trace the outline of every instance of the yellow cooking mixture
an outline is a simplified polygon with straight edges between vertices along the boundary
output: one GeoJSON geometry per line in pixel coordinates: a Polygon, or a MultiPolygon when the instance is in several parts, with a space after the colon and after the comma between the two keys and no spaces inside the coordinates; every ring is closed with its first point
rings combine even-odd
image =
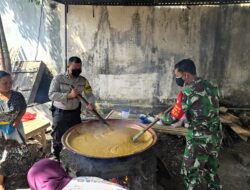
{"type": "Polygon", "coordinates": [[[132,137],[140,131],[140,130],[132,128],[111,126],[91,127],[82,127],[76,128],[70,133],[68,133],[65,139],[66,143],[71,149],[80,154],[92,157],[96,157],[107,158],[124,156],[133,154],[140,151],[145,149],[152,144],[153,138],[150,132],[146,132],[135,142],[132,141],[132,137]]]}

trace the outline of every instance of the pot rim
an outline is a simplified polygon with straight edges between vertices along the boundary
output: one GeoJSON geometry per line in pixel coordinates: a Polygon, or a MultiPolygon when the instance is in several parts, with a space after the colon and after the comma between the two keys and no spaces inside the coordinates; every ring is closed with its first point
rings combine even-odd
{"type": "MultiPolygon", "coordinates": [[[[107,159],[122,158],[137,155],[151,148],[157,141],[157,136],[155,132],[152,128],[148,129],[148,132],[151,133],[153,140],[151,144],[145,148],[138,151],[137,152],[125,155],[108,157],[103,157],[93,156],[86,154],[79,153],[79,152],[71,148],[69,144],[67,142],[67,138],[70,133],[74,130],[80,126],[82,126],[82,123],[86,124],[88,123],[101,122],[98,120],[91,120],[89,121],[85,121],[74,126],[67,130],[64,134],[61,139],[61,141],[64,147],[70,151],[74,152],[76,154],[86,157],[90,158],[107,159]]],[[[139,129],[140,128],[142,130],[147,127],[147,126],[138,122],[134,120],[115,119],[106,119],[107,123],[109,121],[120,121],[125,122],[128,124],[126,125],[132,124],[138,126],[136,127],[132,127],[126,126],[126,127],[139,129]]]]}

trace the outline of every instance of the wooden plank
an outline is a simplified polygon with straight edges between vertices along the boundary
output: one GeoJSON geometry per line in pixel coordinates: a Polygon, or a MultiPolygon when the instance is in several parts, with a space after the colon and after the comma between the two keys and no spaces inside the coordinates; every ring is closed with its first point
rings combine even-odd
{"type": "Polygon", "coordinates": [[[28,104],[33,103],[35,99],[36,95],[42,76],[45,69],[45,65],[43,62],[39,61],[17,61],[19,62],[15,62],[12,72],[13,80],[13,89],[18,91],[21,92],[24,96],[27,103],[28,104]]]}
{"type": "Polygon", "coordinates": [[[152,127],[155,131],[163,133],[171,134],[175,135],[186,136],[188,132],[188,129],[187,129],[183,127],[172,128],[168,126],[167,126],[156,125],[152,127]]]}
{"type": "Polygon", "coordinates": [[[39,117],[42,117],[48,119],[52,124],[52,114],[50,110],[49,110],[51,106],[52,102],[51,101],[43,104],[37,104],[30,106],[27,108],[27,112],[33,113],[37,113],[35,114],[39,115],[39,117]]]}
{"type": "Polygon", "coordinates": [[[239,117],[232,115],[234,114],[227,113],[225,114],[220,114],[220,119],[223,124],[223,122],[226,123],[236,123],[240,125],[241,125],[241,123],[239,117]]]}
{"type": "MultiPolygon", "coordinates": [[[[188,130],[186,128],[180,127],[176,128],[172,128],[168,126],[156,125],[155,124],[152,128],[157,132],[166,133],[174,135],[186,136],[188,130]]],[[[115,119],[121,119],[121,115],[120,112],[116,111],[114,111],[111,116],[110,118],[115,119]]],[[[137,116],[136,118],[135,115],[130,114],[129,118],[128,119],[128,120],[132,120],[136,122],[138,122],[137,116]]]]}
{"type": "MultiPolygon", "coordinates": [[[[245,141],[248,139],[246,138],[248,137],[244,136],[246,132],[248,134],[244,128],[243,130],[240,126],[240,119],[232,114],[228,113],[224,113],[226,114],[220,114],[220,121],[225,124],[228,124],[230,127],[231,125],[233,126],[233,130],[245,141]],[[239,125],[238,126],[238,127],[235,126],[239,125]]],[[[172,128],[168,126],[156,125],[152,127],[156,132],[165,133],[175,135],[186,136],[188,132],[188,129],[184,128],[185,127],[172,128]]],[[[121,119],[121,117],[120,112],[116,111],[111,115],[111,118],[120,119],[121,119]]],[[[129,120],[137,120],[137,118],[133,118],[130,114],[129,120]]]]}
{"type": "Polygon", "coordinates": [[[226,118],[222,116],[222,118],[220,115],[220,122],[224,124],[232,124],[232,121],[230,121],[226,118]]]}
{"type": "Polygon", "coordinates": [[[248,141],[248,137],[247,137],[240,135],[239,135],[241,139],[245,141],[246,143],[248,141]]]}
{"type": "Polygon", "coordinates": [[[229,110],[225,107],[219,107],[219,112],[221,113],[225,113],[229,110]]]}
{"type": "Polygon", "coordinates": [[[233,129],[232,130],[236,132],[236,134],[241,135],[246,137],[250,137],[250,130],[248,130],[244,128],[243,128],[239,125],[234,123],[229,126],[233,129]]]}
{"type": "Polygon", "coordinates": [[[50,125],[50,121],[46,119],[42,118],[36,118],[36,119],[24,122],[23,123],[24,128],[24,132],[27,138],[29,138],[35,135],[40,131],[45,129],[49,127],[50,125]]]}
{"type": "Polygon", "coordinates": [[[36,119],[24,122],[23,122],[25,137],[26,135],[26,139],[30,138],[34,138],[35,139],[42,144],[43,150],[44,153],[46,150],[46,138],[45,133],[47,128],[50,127],[50,121],[48,119],[44,118],[38,116],[36,119]]]}

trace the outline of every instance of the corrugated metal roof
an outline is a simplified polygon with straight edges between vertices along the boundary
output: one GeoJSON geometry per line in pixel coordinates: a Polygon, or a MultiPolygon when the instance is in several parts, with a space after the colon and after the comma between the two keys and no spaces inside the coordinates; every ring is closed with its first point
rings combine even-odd
{"type": "Polygon", "coordinates": [[[135,1],[129,0],[54,0],[54,1],[65,4],[74,5],[108,5],[117,6],[121,5],[142,6],[164,6],[183,5],[210,5],[229,4],[250,3],[250,0],[208,0],[204,1],[198,0],[133,0],[135,1]]]}

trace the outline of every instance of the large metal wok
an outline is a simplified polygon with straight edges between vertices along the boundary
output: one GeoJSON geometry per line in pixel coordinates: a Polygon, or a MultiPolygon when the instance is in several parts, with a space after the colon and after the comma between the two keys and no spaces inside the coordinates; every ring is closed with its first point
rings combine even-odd
{"type": "MultiPolygon", "coordinates": [[[[152,141],[144,148],[130,154],[116,156],[106,157],[99,157],[87,154],[80,152],[72,146],[72,145],[69,139],[72,138],[77,137],[78,133],[79,133],[79,129],[89,130],[93,130],[97,129],[97,125],[99,127],[108,127],[105,125],[100,125],[100,121],[98,120],[93,120],[85,122],[78,124],[71,128],[63,135],[62,139],[62,143],[66,149],[67,149],[72,152],[85,157],[106,159],[113,158],[126,157],[138,154],[147,150],[155,144],[157,140],[157,137],[154,131],[151,129],[148,130],[152,138],[152,141]]],[[[113,119],[109,119],[107,120],[106,120],[110,126],[114,126],[118,128],[130,128],[135,129],[139,131],[147,127],[147,126],[137,122],[129,120],[113,119]]]]}

